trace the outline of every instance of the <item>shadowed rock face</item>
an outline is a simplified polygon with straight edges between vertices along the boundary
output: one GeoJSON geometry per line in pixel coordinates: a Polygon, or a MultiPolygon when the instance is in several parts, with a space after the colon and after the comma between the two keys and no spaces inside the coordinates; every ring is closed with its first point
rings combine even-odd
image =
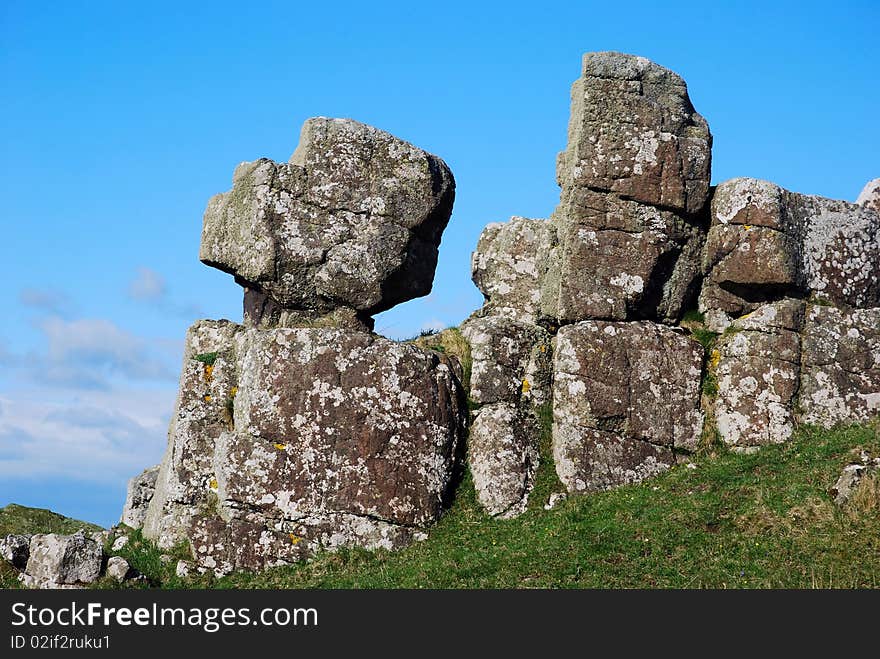
{"type": "Polygon", "coordinates": [[[231,323],[200,321],[189,332],[177,409],[172,420],[169,445],[143,531],[165,548],[189,540],[199,565],[222,573],[239,568],[258,568],[296,560],[318,549],[349,545],[396,548],[412,540],[439,517],[453,479],[457,451],[464,431],[466,407],[460,385],[449,367],[432,353],[362,332],[337,329],[247,329],[231,323]]]}
{"type": "Polygon", "coordinates": [[[553,448],[557,474],[570,491],[593,491],[637,481],[666,469],[675,462],[673,449],[695,449],[700,435],[703,417],[699,407],[702,347],[679,331],[652,323],[613,323],[598,321],[587,321],[559,329],[554,357],[553,409],[553,448]]]}
{"type": "MultiPolygon", "coordinates": [[[[299,145],[287,164],[264,159],[239,165],[234,174],[232,190],[211,198],[204,216],[200,260],[234,275],[246,288],[265,293],[276,307],[308,312],[317,317],[344,307],[368,316],[430,292],[442,233],[451,215],[455,185],[451,172],[442,160],[381,130],[351,120],[314,118],[304,124],[299,145]]],[[[248,321],[254,316],[252,303],[248,321]]]]}
{"type": "Polygon", "coordinates": [[[120,522],[134,529],[140,529],[143,525],[149,504],[152,499],[159,470],[159,465],[146,470],[129,481],[127,489],[127,496],[120,522]]]}
{"type": "Polygon", "coordinates": [[[763,304],[789,296],[820,299],[828,303],[864,308],[880,306],[880,215],[870,209],[845,202],[789,192],[771,183],[755,179],[739,178],[720,184],[714,194],[711,207],[712,222],[703,255],[704,283],[700,297],[700,309],[708,314],[714,329],[723,330],[731,318],[754,310],[763,304]]]}

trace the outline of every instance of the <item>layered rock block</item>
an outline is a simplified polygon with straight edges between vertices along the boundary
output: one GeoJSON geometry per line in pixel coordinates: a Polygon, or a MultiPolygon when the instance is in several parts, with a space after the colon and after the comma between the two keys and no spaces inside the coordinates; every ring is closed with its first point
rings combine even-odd
{"type": "Polygon", "coordinates": [[[699,440],[704,418],[699,408],[703,347],[676,329],[648,322],[623,323],[585,321],[559,329],[554,357],[553,407],[553,451],[557,474],[565,486],[572,492],[594,491],[641,480],[664,470],[675,463],[675,449],[695,449],[699,440]]]}
{"type": "Polygon", "coordinates": [[[753,311],[763,304],[787,297],[814,299],[828,304],[867,308],[880,306],[880,215],[869,208],[846,202],[789,192],[771,183],[755,179],[739,178],[719,184],[711,202],[711,223],[703,256],[704,283],[698,304],[714,330],[723,330],[734,317],[753,311]]]}
{"type": "Polygon", "coordinates": [[[419,536],[441,513],[451,486],[466,421],[466,406],[458,379],[433,353],[361,332],[338,329],[249,329],[230,323],[202,321],[189,330],[179,397],[170,432],[169,445],[143,531],[165,548],[185,539],[192,545],[198,565],[220,573],[292,562],[318,549],[350,545],[397,548],[419,536]]]}

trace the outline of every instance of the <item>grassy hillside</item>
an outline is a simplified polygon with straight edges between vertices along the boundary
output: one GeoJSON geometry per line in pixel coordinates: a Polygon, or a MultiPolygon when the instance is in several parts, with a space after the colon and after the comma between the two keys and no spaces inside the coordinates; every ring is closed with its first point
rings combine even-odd
{"type": "Polygon", "coordinates": [[[0,535],[30,533],[51,533],[70,534],[84,528],[87,532],[101,530],[100,526],[69,518],[45,509],[31,508],[12,503],[0,509],[0,535]]]}
{"type": "Polygon", "coordinates": [[[528,513],[512,521],[490,520],[476,505],[472,484],[466,479],[451,510],[433,530],[429,539],[399,552],[352,550],[318,556],[309,563],[252,574],[235,574],[219,580],[202,576],[184,581],[173,576],[174,562],[162,563],[156,550],[138,537],[123,553],[159,587],[258,588],[457,588],[590,587],[627,588],[682,587],[745,588],[880,587],[880,479],[867,482],[847,509],[837,510],[827,492],[858,447],[880,454],[880,436],[876,425],[825,431],[803,428],[792,443],[764,448],[758,454],[742,455],[722,451],[694,459],[695,470],[682,465],[649,482],[594,495],[568,499],[549,512],[542,509],[548,493],[558,488],[552,469],[546,460],[528,513]]]}

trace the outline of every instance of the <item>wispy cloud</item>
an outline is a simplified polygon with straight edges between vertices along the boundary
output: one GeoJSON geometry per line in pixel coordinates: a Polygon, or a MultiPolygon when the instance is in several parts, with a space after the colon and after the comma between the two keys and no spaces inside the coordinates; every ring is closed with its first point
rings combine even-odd
{"type": "Polygon", "coordinates": [[[110,378],[117,377],[129,380],[166,380],[176,378],[176,372],[169,357],[160,353],[150,340],[135,335],[104,319],[80,319],[68,321],[57,317],[48,317],[39,324],[47,340],[47,350],[45,356],[36,358],[30,366],[39,368],[48,382],[77,385],[87,388],[99,387],[110,378]]]}
{"type": "Polygon", "coordinates": [[[24,306],[56,315],[65,316],[69,314],[71,310],[71,302],[68,296],[63,292],[58,290],[50,289],[24,288],[19,293],[19,302],[24,306]]]}
{"type": "Polygon", "coordinates": [[[166,299],[168,292],[167,285],[165,279],[156,271],[146,267],[139,267],[135,277],[130,283],[128,289],[128,294],[132,299],[142,301],[160,301],[166,299]]]}
{"type": "Polygon", "coordinates": [[[166,280],[160,273],[150,268],[142,266],[138,268],[135,277],[130,281],[127,292],[129,298],[135,301],[149,305],[165,313],[187,318],[193,318],[204,315],[198,305],[189,303],[182,303],[172,299],[166,280]]]}
{"type": "Polygon", "coordinates": [[[163,391],[125,390],[85,393],[71,390],[60,392],[52,399],[45,399],[44,392],[34,391],[1,400],[6,412],[0,419],[0,478],[26,478],[61,477],[84,481],[110,483],[123,481],[160,460],[165,444],[165,435],[174,395],[171,388],[163,391]]]}

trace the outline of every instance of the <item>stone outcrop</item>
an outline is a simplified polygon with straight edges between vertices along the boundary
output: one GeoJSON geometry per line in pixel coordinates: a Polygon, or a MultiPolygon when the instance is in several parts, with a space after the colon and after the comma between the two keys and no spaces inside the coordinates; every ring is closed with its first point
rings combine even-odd
{"type": "Polygon", "coordinates": [[[590,53],[572,90],[568,142],[557,162],[560,203],[548,219],[515,218],[485,227],[471,259],[472,277],[486,301],[459,329],[403,344],[372,334],[372,315],[431,290],[441,236],[451,214],[455,183],[444,161],[382,131],[348,120],[317,118],[305,123],[299,145],[287,164],[264,159],[238,166],[231,190],[210,200],[204,219],[200,259],[230,274],[244,289],[244,322],[198,321],[187,336],[178,398],[162,465],[132,480],[123,521],[166,549],[186,541],[194,558],[178,565],[179,576],[209,570],[219,573],[291,563],[321,550],[347,546],[397,548],[425,535],[450,501],[466,455],[478,501],[489,515],[508,519],[528,510],[541,459],[551,459],[566,493],[555,492],[545,509],[567,496],[640,481],[669,468],[717,439],[740,451],[788,440],[799,423],[832,424],[868,420],[880,412],[880,221],[875,180],[854,204],[791,192],[769,182],[740,177],[710,188],[711,138],[707,122],[694,110],[682,77],[643,58],[617,53],[590,53]]]}
{"type": "Polygon", "coordinates": [[[451,172],[442,160],[381,130],[351,120],[311,118],[303,126],[299,144],[288,163],[278,163],[265,159],[240,164],[235,171],[232,190],[211,198],[204,216],[200,260],[229,273],[245,288],[245,323],[256,326],[295,326],[308,322],[328,325],[359,320],[369,325],[369,316],[430,292],[441,238],[451,213],[455,186],[451,172]]]}
{"type": "Polygon", "coordinates": [[[593,491],[637,481],[660,472],[675,463],[674,449],[694,450],[699,439],[703,418],[699,407],[702,348],[682,332],[653,323],[613,323],[601,321],[586,321],[561,328],[556,338],[553,393],[553,453],[559,478],[571,492],[593,491]]]}
{"type": "Polygon", "coordinates": [[[813,299],[828,304],[868,308],[880,306],[880,215],[870,209],[845,202],[789,192],[771,183],[755,179],[739,178],[719,184],[711,202],[711,223],[703,256],[704,283],[699,304],[713,330],[722,331],[734,317],[753,311],[763,304],[787,297],[813,299]]]}
{"type": "Polygon", "coordinates": [[[11,534],[0,538],[0,558],[6,561],[19,570],[23,570],[26,566],[29,556],[29,550],[31,535],[23,534],[11,534]]]}
{"type": "Polygon", "coordinates": [[[158,465],[146,470],[129,481],[127,489],[127,494],[120,523],[135,529],[140,529],[143,525],[149,504],[152,499],[159,470],[158,465]]]}

